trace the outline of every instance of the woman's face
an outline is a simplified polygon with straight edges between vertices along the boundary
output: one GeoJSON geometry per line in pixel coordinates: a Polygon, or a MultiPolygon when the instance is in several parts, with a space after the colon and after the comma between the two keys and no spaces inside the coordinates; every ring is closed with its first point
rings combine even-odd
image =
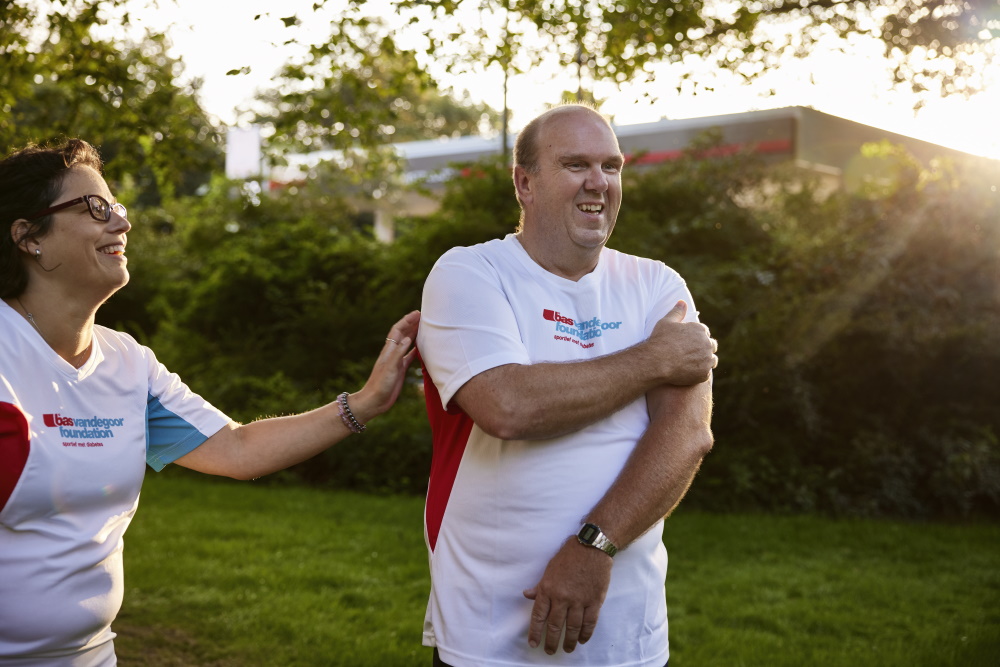
{"type": "MultiPolygon", "coordinates": [[[[91,217],[86,201],[55,213],[49,233],[37,240],[37,247],[41,252],[37,259],[47,276],[57,280],[71,291],[90,290],[103,299],[126,284],[129,278],[125,256],[126,234],[131,228],[129,221],[112,211],[110,221],[104,222],[91,217]]],[[[70,169],[63,181],[61,192],[52,205],[56,205],[86,195],[98,195],[112,204],[116,202],[102,176],[91,167],[77,166],[70,169]]]]}

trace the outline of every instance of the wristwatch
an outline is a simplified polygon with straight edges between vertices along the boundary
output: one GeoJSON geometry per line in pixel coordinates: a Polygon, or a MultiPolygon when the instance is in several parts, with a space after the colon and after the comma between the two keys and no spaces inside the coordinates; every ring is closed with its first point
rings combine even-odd
{"type": "Polygon", "coordinates": [[[612,557],[617,553],[618,549],[596,524],[589,523],[585,523],[577,534],[577,538],[580,543],[585,545],[594,547],[602,551],[612,557]]]}

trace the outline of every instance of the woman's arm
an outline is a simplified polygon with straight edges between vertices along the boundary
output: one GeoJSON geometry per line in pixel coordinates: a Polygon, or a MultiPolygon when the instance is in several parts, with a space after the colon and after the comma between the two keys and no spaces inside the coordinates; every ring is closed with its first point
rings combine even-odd
{"type": "MultiPolygon", "coordinates": [[[[175,461],[180,465],[200,472],[242,479],[253,479],[285,468],[308,459],[335,444],[352,433],[340,415],[338,402],[334,401],[324,406],[298,415],[264,419],[244,425],[232,422],[189,453],[175,461]]],[[[347,398],[350,410],[358,421],[363,424],[388,410],[400,395],[407,370],[415,355],[412,344],[416,337],[420,314],[414,310],[394,325],[364,387],[347,398]]]]}

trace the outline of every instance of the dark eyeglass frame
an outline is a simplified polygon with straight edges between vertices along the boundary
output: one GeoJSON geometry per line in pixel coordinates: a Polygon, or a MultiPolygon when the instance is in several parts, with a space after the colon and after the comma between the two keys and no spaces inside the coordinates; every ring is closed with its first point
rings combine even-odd
{"type": "Polygon", "coordinates": [[[90,214],[93,219],[102,222],[110,222],[112,210],[122,217],[127,219],[127,210],[125,206],[120,203],[116,203],[112,204],[102,197],[98,195],[84,195],[77,198],[45,209],[34,213],[26,219],[31,221],[50,214],[70,207],[82,203],[86,203],[90,214]],[[106,216],[104,217],[99,216],[97,211],[92,203],[92,199],[103,203],[106,216]]]}

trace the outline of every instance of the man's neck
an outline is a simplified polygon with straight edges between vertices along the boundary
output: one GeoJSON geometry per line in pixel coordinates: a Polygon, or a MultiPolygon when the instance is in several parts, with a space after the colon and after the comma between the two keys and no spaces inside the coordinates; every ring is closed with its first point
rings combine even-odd
{"type": "Polygon", "coordinates": [[[572,251],[555,253],[546,251],[546,245],[539,243],[533,243],[530,236],[525,234],[523,230],[516,234],[517,239],[531,259],[543,269],[555,275],[575,282],[594,271],[598,264],[602,247],[591,249],[582,249],[578,252],[572,251]]]}

